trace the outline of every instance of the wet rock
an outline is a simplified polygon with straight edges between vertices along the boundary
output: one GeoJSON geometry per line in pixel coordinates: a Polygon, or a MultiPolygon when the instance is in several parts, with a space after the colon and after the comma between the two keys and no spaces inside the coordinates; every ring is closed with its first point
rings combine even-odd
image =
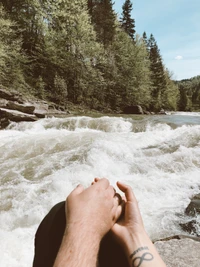
{"type": "Polygon", "coordinates": [[[8,100],[6,107],[7,109],[16,110],[20,111],[20,112],[29,114],[33,114],[34,110],[35,110],[35,106],[27,104],[20,104],[15,102],[9,101],[8,100]]]}
{"type": "Polygon", "coordinates": [[[164,109],[161,109],[159,113],[157,114],[163,115],[167,115],[167,114],[164,109]]]}
{"type": "Polygon", "coordinates": [[[179,224],[184,231],[192,235],[200,236],[198,232],[198,226],[197,226],[198,224],[196,220],[191,220],[186,223],[181,223],[179,224]]]}
{"type": "Polygon", "coordinates": [[[8,121],[18,122],[25,121],[36,121],[36,117],[33,115],[29,115],[18,111],[12,110],[0,109],[0,118],[8,121]]]}
{"type": "Polygon", "coordinates": [[[200,242],[187,238],[186,238],[178,240],[179,239],[172,239],[168,241],[159,241],[154,243],[158,251],[165,263],[166,263],[167,267],[189,267],[187,266],[195,267],[199,267],[200,265],[200,252],[199,254],[200,248],[200,242]]]}
{"type": "Polygon", "coordinates": [[[144,114],[142,107],[139,105],[133,105],[131,106],[126,106],[123,111],[125,114],[144,114]]]}
{"type": "Polygon", "coordinates": [[[185,215],[189,216],[187,222],[179,224],[182,229],[186,232],[193,235],[200,236],[200,233],[198,229],[200,229],[200,225],[198,221],[197,220],[197,215],[199,215],[200,213],[200,194],[196,194],[191,200],[189,204],[185,210],[185,215]]]}
{"type": "Polygon", "coordinates": [[[6,106],[8,102],[6,99],[4,99],[0,98],[0,108],[6,108],[6,106]]]}
{"type": "Polygon", "coordinates": [[[1,113],[0,115],[0,130],[4,129],[8,126],[10,122],[9,122],[8,118],[3,118],[5,117],[1,118],[1,113]]]}
{"type": "Polygon", "coordinates": [[[42,102],[36,102],[34,103],[35,109],[34,114],[39,118],[45,118],[49,111],[49,107],[47,103],[43,101],[44,102],[40,101],[42,102]]]}
{"type": "Polygon", "coordinates": [[[8,126],[10,121],[18,122],[23,121],[34,121],[40,118],[44,118],[50,116],[66,116],[70,112],[66,111],[66,107],[52,103],[50,104],[44,101],[40,100],[33,99],[23,98],[23,96],[16,91],[9,91],[2,89],[0,89],[0,129],[4,129],[8,126]]]}
{"type": "Polygon", "coordinates": [[[200,214],[200,194],[198,194],[194,196],[191,200],[191,201],[185,211],[185,214],[189,216],[195,216],[196,214],[200,214]]]}

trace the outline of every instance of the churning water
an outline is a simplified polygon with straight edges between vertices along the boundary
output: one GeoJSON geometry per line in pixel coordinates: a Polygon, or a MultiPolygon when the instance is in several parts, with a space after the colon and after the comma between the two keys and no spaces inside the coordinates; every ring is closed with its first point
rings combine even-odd
{"type": "Polygon", "coordinates": [[[0,255],[0,266],[7,267],[24,267],[31,266],[34,252],[34,235],[39,223],[52,206],[58,202],[64,200],[69,193],[77,184],[81,183],[85,186],[89,185],[94,177],[107,177],[114,186],[118,179],[131,185],[137,197],[147,231],[152,239],[156,239],[182,233],[179,223],[189,220],[184,215],[184,210],[189,203],[192,196],[200,191],[200,113],[181,114],[176,113],[170,116],[151,116],[145,117],[141,120],[134,120],[134,117],[102,117],[98,118],[82,117],[53,118],[40,120],[34,123],[27,123],[13,124],[7,129],[0,132],[0,255]]]}

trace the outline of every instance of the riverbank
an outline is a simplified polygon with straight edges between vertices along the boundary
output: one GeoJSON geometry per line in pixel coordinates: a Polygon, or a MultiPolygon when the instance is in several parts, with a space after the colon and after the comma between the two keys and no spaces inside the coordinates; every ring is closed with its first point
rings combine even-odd
{"type": "MultiPolygon", "coordinates": [[[[141,115],[155,115],[155,113],[143,110],[141,106],[139,105],[126,106],[123,110],[114,111],[109,108],[104,108],[100,111],[88,108],[88,106],[84,104],[74,104],[68,101],[65,101],[65,105],[63,105],[52,102],[39,99],[30,94],[20,93],[14,90],[6,90],[0,88],[0,129],[4,129],[8,126],[10,122],[35,121],[42,118],[56,117],[60,118],[70,116],[84,116],[99,117],[103,115],[114,115],[118,116],[127,114],[128,115],[139,115],[138,119],[142,119],[141,115]]],[[[160,110],[159,115],[165,115],[167,114],[164,110],[160,110]]]]}
{"type": "Polygon", "coordinates": [[[77,115],[81,115],[86,114],[99,116],[103,114],[94,110],[88,109],[87,106],[81,105],[76,105],[70,102],[66,102],[65,106],[54,103],[49,101],[45,101],[38,99],[31,95],[23,95],[18,92],[13,90],[9,91],[4,89],[0,89],[0,129],[4,129],[8,126],[10,122],[35,121],[42,118],[57,117],[63,117],[77,115]]]}

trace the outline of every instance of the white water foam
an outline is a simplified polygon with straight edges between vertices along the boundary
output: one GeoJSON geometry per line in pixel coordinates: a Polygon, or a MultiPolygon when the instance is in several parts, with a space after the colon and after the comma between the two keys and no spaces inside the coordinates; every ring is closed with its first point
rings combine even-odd
{"type": "Polygon", "coordinates": [[[1,176],[0,183],[0,245],[1,249],[0,266],[9,267],[25,267],[32,265],[34,249],[34,234],[41,220],[53,205],[65,198],[78,183],[88,186],[95,177],[107,177],[114,186],[118,179],[131,185],[137,197],[147,231],[153,239],[160,238],[182,232],[178,224],[185,220],[183,214],[185,209],[193,195],[199,192],[200,182],[200,125],[188,126],[184,125],[173,129],[165,123],[144,123],[146,130],[134,133],[134,123],[133,119],[104,117],[100,118],[73,117],[64,119],[46,119],[33,123],[14,124],[7,130],[0,132],[0,158],[1,162],[0,171],[1,176]]]}

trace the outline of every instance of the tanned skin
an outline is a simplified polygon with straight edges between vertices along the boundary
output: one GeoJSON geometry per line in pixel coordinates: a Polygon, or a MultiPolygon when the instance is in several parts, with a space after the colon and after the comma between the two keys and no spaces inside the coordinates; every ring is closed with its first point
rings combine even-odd
{"type": "Polygon", "coordinates": [[[106,233],[111,230],[116,239],[121,245],[125,252],[129,261],[130,267],[166,267],[153,244],[145,231],[138,204],[131,187],[120,182],[117,182],[117,187],[124,193],[123,202],[116,193],[114,189],[106,178],[101,179],[96,178],[89,188],[85,189],[80,185],[69,195],[66,201],[67,226],[65,232],[60,249],[53,267],[96,267],[99,248],[101,240],[106,233]]]}
{"type": "Polygon", "coordinates": [[[119,217],[122,211],[122,207],[119,203],[118,199],[115,195],[115,191],[107,179],[103,178],[96,183],[85,189],[80,185],[69,195],[66,201],[67,226],[65,232],[60,249],[53,267],[94,267],[97,263],[97,257],[101,240],[106,233],[111,229],[119,217]]]}
{"type": "Polygon", "coordinates": [[[131,187],[120,182],[117,183],[118,188],[125,194],[124,201],[125,204],[123,216],[120,221],[114,224],[111,230],[124,249],[128,259],[131,267],[167,267],[163,261],[157,251],[155,247],[145,231],[142,219],[138,205],[138,203],[132,190],[131,187]]]}

